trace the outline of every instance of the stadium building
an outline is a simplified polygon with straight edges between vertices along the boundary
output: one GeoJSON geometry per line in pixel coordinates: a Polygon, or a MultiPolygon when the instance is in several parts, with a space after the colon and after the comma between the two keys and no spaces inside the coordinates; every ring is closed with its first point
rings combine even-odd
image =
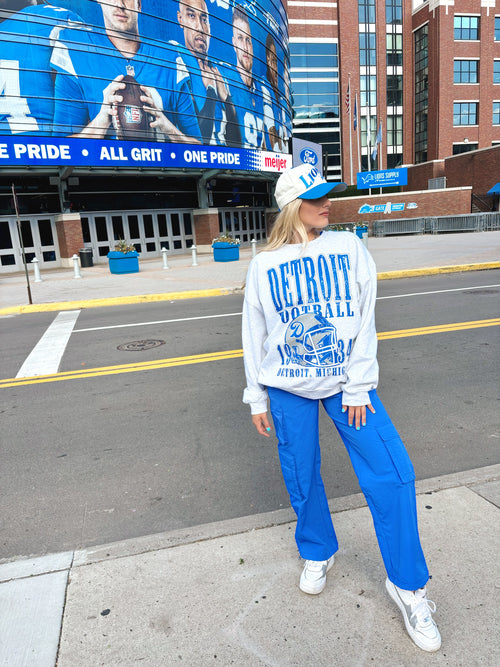
{"type": "MultiPolygon", "coordinates": [[[[494,0],[190,0],[167,2],[163,0],[37,0],[5,0],[0,7],[1,45],[0,76],[0,273],[22,269],[22,256],[17,227],[16,205],[28,262],[36,255],[42,267],[65,266],[82,246],[92,249],[94,262],[104,261],[118,238],[132,242],[143,257],[158,257],[163,246],[171,253],[183,253],[194,244],[206,248],[221,231],[239,236],[243,245],[266,237],[268,215],[273,211],[272,187],[280,171],[292,164],[292,128],[294,149],[300,140],[322,145],[327,179],[356,185],[359,173],[408,167],[408,190],[469,186],[477,200],[492,208],[485,193],[500,180],[500,14],[494,0]]],[[[369,206],[365,200],[336,208],[340,221],[371,220],[373,216],[356,215],[369,206]]],[[[451,199],[450,212],[470,212],[469,195],[451,199]]],[[[434,191],[425,210],[439,209],[439,193],[434,191]]]]}
{"type": "Polygon", "coordinates": [[[23,266],[16,211],[28,263],[36,256],[41,268],[68,266],[81,247],[92,248],[94,262],[103,262],[119,238],[134,244],[142,257],[159,257],[162,246],[172,253],[183,253],[194,244],[207,247],[221,231],[240,237],[243,245],[266,237],[266,213],[272,205],[271,184],[290,163],[291,118],[286,7],[281,0],[182,0],[178,3],[155,0],[56,0],[49,3],[26,0],[4,0],[0,8],[0,272],[20,270],[23,266]]]}

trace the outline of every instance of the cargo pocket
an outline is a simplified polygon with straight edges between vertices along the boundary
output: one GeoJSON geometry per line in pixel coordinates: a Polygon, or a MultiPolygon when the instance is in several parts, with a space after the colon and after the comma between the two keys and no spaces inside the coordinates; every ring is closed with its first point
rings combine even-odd
{"type": "Polygon", "coordinates": [[[271,412],[278,441],[278,451],[283,478],[292,503],[303,500],[303,496],[300,491],[300,487],[298,477],[295,457],[291,449],[288,441],[286,425],[281,410],[271,408],[271,412]]]}
{"type": "Polygon", "coordinates": [[[391,423],[384,426],[378,427],[376,430],[383,442],[402,483],[407,483],[415,480],[415,474],[413,466],[403,443],[394,425],[391,423]]]}

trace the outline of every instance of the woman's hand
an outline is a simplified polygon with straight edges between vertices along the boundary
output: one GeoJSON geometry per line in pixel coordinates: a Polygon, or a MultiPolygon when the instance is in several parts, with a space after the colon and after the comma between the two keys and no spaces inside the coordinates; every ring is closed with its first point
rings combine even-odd
{"type": "Polygon", "coordinates": [[[374,414],[375,410],[371,404],[369,404],[365,406],[342,406],[342,412],[348,411],[348,425],[351,426],[354,424],[356,430],[360,430],[360,426],[366,426],[366,407],[374,414]]]}
{"type": "Polygon", "coordinates": [[[267,412],[261,413],[252,415],[252,421],[257,430],[259,434],[269,437],[270,436],[271,428],[270,424],[268,420],[267,412]]]}

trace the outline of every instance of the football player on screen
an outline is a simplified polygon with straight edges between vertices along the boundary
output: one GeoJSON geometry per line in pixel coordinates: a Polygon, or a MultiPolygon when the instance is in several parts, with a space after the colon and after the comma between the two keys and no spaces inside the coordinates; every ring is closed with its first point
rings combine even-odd
{"type": "Polygon", "coordinates": [[[186,85],[188,74],[175,66],[175,53],[170,49],[142,41],[138,28],[138,19],[141,8],[141,0],[98,0],[104,18],[104,30],[66,30],[62,32],[53,52],[51,63],[57,72],[55,88],[56,101],[54,119],[54,133],[91,138],[115,138],[169,141],[181,143],[199,143],[201,136],[191,97],[186,85]]]}
{"type": "Polygon", "coordinates": [[[185,65],[189,73],[188,87],[191,93],[204,144],[216,144],[233,146],[241,144],[241,140],[238,122],[228,87],[216,65],[209,59],[208,52],[211,38],[210,19],[205,0],[180,0],[177,15],[178,22],[183,31],[185,45],[172,42],[178,49],[180,58],[185,65]]]}
{"type": "Polygon", "coordinates": [[[66,9],[46,4],[38,6],[37,0],[9,0],[0,4],[1,47],[0,52],[0,134],[6,135],[10,134],[51,135],[54,110],[54,82],[50,70],[50,60],[53,44],[62,28],[72,24],[81,22],[81,18],[73,12],[66,9]]]}
{"type": "Polygon", "coordinates": [[[263,86],[264,106],[264,119],[267,136],[266,143],[270,146],[271,150],[278,152],[287,152],[287,141],[288,137],[286,111],[288,107],[287,103],[278,86],[278,72],[277,67],[278,63],[276,47],[272,34],[268,33],[266,40],[266,62],[267,68],[266,75],[269,86],[263,86]]]}
{"type": "Polygon", "coordinates": [[[230,85],[232,98],[234,103],[242,137],[242,147],[247,148],[265,148],[264,113],[263,93],[261,84],[256,80],[253,74],[253,45],[249,20],[245,9],[238,5],[234,7],[232,22],[233,30],[232,41],[236,56],[236,74],[232,76],[232,81],[230,85]]]}

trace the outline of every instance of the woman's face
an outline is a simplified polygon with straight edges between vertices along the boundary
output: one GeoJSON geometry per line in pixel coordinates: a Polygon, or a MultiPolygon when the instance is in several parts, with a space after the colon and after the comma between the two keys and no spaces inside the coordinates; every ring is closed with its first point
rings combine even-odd
{"type": "Polygon", "coordinates": [[[316,234],[316,230],[325,228],[329,223],[329,211],[331,203],[327,196],[321,197],[323,198],[308,200],[302,200],[299,210],[299,216],[306,230],[309,240],[315,239],[316,234]]]}

